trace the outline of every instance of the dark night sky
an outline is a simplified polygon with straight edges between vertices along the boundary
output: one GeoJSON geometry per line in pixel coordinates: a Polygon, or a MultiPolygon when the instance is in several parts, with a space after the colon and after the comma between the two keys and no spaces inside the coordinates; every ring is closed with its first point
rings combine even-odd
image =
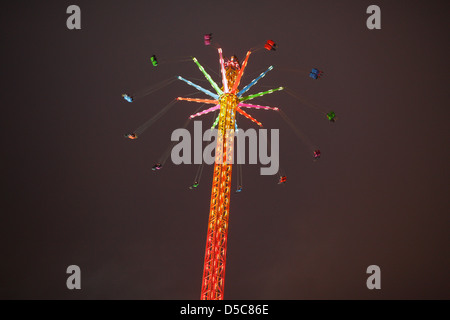
{"type": "MultiPolygon", "coordinates": [[[[169,144],[170,135],[199,105],[187,102],[178,103],[135,142],[123,138],[123,134],[139,126],[175,97],[196,91],[179,81],[130,105],[121,98],[121,94],[145,88],[176,74],[196,80],[203,77],[193,62],[167,63],[153,69],[148,59],[154,53],[162,60],[196,56],[216,80],[219,68],[217,51],[203,45],[202,34],[213,33],[214,41],[222,46],[225,55],[237,54],[242,60],[247,50],[273,38],[280,46],[276,52],[261,50],[250,56],[244,85],[270,65],[276,67],[253,90],[284,85],[319,106],[335,110],[340,120],[332,124],[282,91],[253,102],[280,107],[322,151],[322,159],[317,163],[281,118],[265,111],[248,111],[270,128],[280,128],[281,162],[289,183],[280,187],[275,176],[259,176],[259,165],[244,166],[244,193],[232,195],[225,289],[225,299],[450,299],[449,141],[448,1],[327,1],[38,1],[5,5],[0,14],[2,76],[2,170],[0,299],[198,299],[200,295],[212,173],[212,166],[206,167],[199,190],[189,191],[197,166],[169,164],[156,175],[150,168],[169,144]],[[66,8],[72,3],[81,6],[82,30],[72,32],[66,28],[66,8]],[[82,289],[71,291],[66,288],[66,266],[77,264],[82,270],[82,289]],[[382,30],[366,29],[366,8],[372,4],[380,5],[382,30]],[[366,289],[366,268],[373,263],[381,268],[381,290],[366,289]],[[307,70],[316,66],[326,71],[320,82],[308,78],[307,70]]],[[[243,118],[237,123],[246,129],[255,125],[243,118]]],[[[211,115],[203,117],[209,126],[211,115]]]]}

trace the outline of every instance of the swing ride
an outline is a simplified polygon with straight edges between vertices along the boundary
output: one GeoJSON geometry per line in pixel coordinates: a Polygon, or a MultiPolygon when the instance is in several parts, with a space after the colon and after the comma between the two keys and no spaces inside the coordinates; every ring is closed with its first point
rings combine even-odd
{"type": "MultiPolygon", "coordinates": [[[[222,300],[224,296],[225,273],[232,173],[233,165],[233,155],[235,134],[238,129],[236,119],[239,114],[262,128],[262,123],[243,110],[259,109],[278,112],[281,117],[291,128],[300,140],[310,147],[315,161],[320,159],[321,153],[296,126],[291,119],[280,108],[247,103],[251,100],[283,90],[296,99],[318,110],[314,104],[310,104],[290,89],[283,87],[279,87],[253,94],[246,93],[275,67],[270,66],[263,72],[248,84],[239,89],[250,56],[254,51],[249,50],[241,64],[236,56],[225,59],[221,48],[217,47],[220,69],[221,85],[220,87],[194,56],[192,59],[211,86],[213,91],[204,88],[187,79],[180,76],[170,78],[141,92],[121,95],[128,102],[133,102],[137,99],[157,91],[175,81],[180,80],[208,96],[208,99],[185,97],[178,97],[170,102],[151,118],[131,133],[125,135],[127,139],[135,140],[146,130],[165,114],[177,101],[184,101],[200,103],[200,108],[189,117],[184,126],[185,129],[192,119],[214,112],[218,114],[210,128],[217,128],[217,133],[208,225],[201,291],[201,300],[222,300]],[[204,109],[200,111],[205,105],[213,105],[204,109]]],[[[153,172],[163,169],[174,143],[172,143],[152,168],[153,172]]],[[[187,189],[194,190],[199,187],[203,169],[203,162],[198,168],[194,181],[187,189]]],[[[242,171],[242,165],[237,164],[237,188],[235,193],[243,192],[242,171]]],[[[308,76],[316,80],[323,76],[323,71],[313,68],[308,76]]],[[[261,47],[271,51],[278,49],[275,41],[269,40],[261,47]]],[[[331,122],[335,122],[336,116],[334,111],[326,112],[319,110],[331,122]]],[[[212,46],[212,34],[205,34],[203,38],[205,46],[212,46]]],[[[280,169],[278,184],[285,184],[288,178],[280,169]]],[[[155,55],[150,58],[154,67],[159,66],[155,55]]]]}

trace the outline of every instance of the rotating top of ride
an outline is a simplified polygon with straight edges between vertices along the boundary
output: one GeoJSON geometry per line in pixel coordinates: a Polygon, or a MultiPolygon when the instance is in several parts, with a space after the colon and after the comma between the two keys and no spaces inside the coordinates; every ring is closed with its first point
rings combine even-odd
{"type": "MultiPolygon", "coordinates": [[[[247,94],[249,90],[270,71],[274,69],[272,65],[249,83],[239,88],[250,56],[254,52],[264,49],[273,52],[279,48],[273,40],[268,40],[265,44],[248,51],[242,62],[234,54],[224,59],[222,48],[214,44],[219,55],[221,83],[216,83],[195,57],[191,57],[212,87],[208,90],[180,76],[170,78],[140,92],[126,93],[122,95],[123,99],[130,103],[162,88],[178,79],[197,89],[210,97],[209,99],[187,98],[177,97],[149,120],[132,132],[124,136],[131,140],[135,140],[149,127],[165,113],[176,102],[181,100],[213,105],[201,111],[197,111],[189,116],[190,120],[212,112],[220,111],[215,119],[211,128],[219,127],[219,120],[223,109],[235,111],[233,118],[234,120],[229,123],[229,127],[234,127],[237,133],[238,127],[236,121],[237,113],[261,127],[263,124],[247,113],[247,110],[270,110],[277,111],[300,139],[313,151],[315,161],[321,158],[321,153],[297,127],[290,118],[280,108],[252,104],[248,101],[262,96],[283,90],[287,93],[307,106],[321,113],[331,122],[335,122],[337,118],[335,112],[323,109],[319,106],[309,102],[289,88],[280,87],[256,93],[247,94]]],[[[309,74],[310,79],[319,80],[325,73],[317,68],[311,68],[309,74]]],[[[158,171],[162,168],[169,153],[165,153],[153,167],[152,171],[158,171]]],[[[152,64],[155,67],[168,62],[163,58],[159,63],[155,54],[149,58],[152,64]]],[[[204,34],[205,46],[211,46],[212,42],[212,34],[204,34]]],[[[284,184],[286,180],[286,175],[280,175],[280,183],[284,184]]],[[[197,188],[199,184],[199,179],[194,181],[192,188],[197,188]]],[[[307,70],[288,69],[292,71],[299,71],[306,75],[307,70]]],[[[236,192],[243,190],[241,185],[236,192]]],[[[189,61],[185,59],[179,61],[189,61]]]]}

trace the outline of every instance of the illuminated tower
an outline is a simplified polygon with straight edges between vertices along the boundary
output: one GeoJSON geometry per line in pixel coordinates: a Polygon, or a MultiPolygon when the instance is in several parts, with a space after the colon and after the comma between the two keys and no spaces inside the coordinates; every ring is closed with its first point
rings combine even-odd
{"type": "MultiPolygon", "coordinates": [[[[201,295],[201,299],[206,300],[222,300],[224,289],[226,257],[228,225],[229,216],[230,196],[232,171],[234,136],[236,108],[239,102],[235,93],[229,92],[222,95],[219,100],[220,108],[214,169],[212,186],[209,218],[206,245],[203,275],[201,295]]],[[[236,80],[240,66],[236,59],[232,58],[226,66],[226,82],[230,88],[233,86],[236,80]]]]}
{"type": "Polygon", "coordinates": [[[235,56],[225,62],[222,55],[222,49],[218,48],[219,53],[223,87],[219,88],[209,75],[199,63],[196,58],[192,58],[215,90],[217,94],[203,88],[181,77],[177,77],[201,91],[214,98],[215,100],[186,98],[179,97],[176,99],[202,103],[215,104],[215,106],[193,115],[190,119],[216,110],[220,110],[213,127],[218,126],[217,140],[215,154],[215,159],[206,245],[202,283],[201,300],[222,300],[224,296],[224,289],[227,243],[231,184],[236,111],[260,126],[263,125],[241,109],[241,107],[271,110],[279,110],[275,108],[242,103],[248,100],[283,89],[282,87],[243,97],[241,96],[259,81],[273,67],[269,68],[240,91],[236,92],[251,53],[249,50],[241,67],[235,56]]]}

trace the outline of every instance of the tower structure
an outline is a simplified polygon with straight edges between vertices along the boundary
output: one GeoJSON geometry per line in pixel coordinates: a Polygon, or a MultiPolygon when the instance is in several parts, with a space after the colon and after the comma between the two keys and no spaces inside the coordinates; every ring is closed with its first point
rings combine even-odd
{"type": "Polygon", "coordinates": [[[231,183],[234,148],[234,142],[236,123],[236,114],[239,113],[262,127],[262,124],[240,108],[252,108],[279,111],[277,108],[248,104],[243,102],[251,99],[283,89],[282,87],[243,97],[242,95],[246,92],[271,70],[272,66],[262,73],[248,85],[238,92],[238,87],[248,61],[251,51],[248,51],[245,59],[241,65],[236,57],[232,56],[229,60],[224,61],[221,48],[218,49],[222,78],[222,89],[218,86],[195,58],[193,59],[217,93],[207,90],[181,77],[177,77],[213,98],[215,100],[186,98],[178,97],[177,100],[183,100],[209,104],[215,104],[215,106],[190,116],[190,119],[219,109],[219,114],[212,127],[218,126],[216,141],[215,158],[208,225],[204,263],[201,293],[201,300],[223,300],[224,296],[225,273],[230,200],[231,183]]]}
{"type": "MultiPolygon", "coordinates": [[[[222,300],[223,298],[225,275],[227,240],[229,215],[232,168],[234,147],[235,120],[236,110],[239,100],[235,93],[230,92],[222,95],[219,100],[220,108],[218,126],[217,139],[211,196],[204,265],[201,295],[201,299],[206,300],[222,300]]],[[[226,80],[229,87],[234,85],[240,68],[237,58],[233,57],[230,61],[236,63],[228,63],[226,67],[226,80]]]]}

